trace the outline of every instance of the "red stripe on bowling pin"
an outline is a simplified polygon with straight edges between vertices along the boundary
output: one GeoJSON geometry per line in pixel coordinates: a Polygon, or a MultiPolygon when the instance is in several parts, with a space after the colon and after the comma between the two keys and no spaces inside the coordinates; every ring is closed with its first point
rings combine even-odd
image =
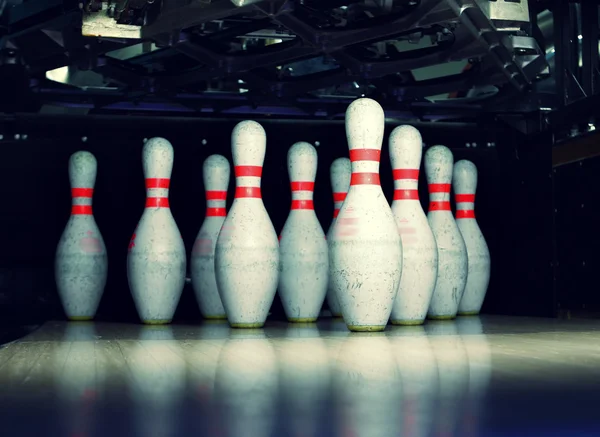
{"type": "MultiPolygon", "coordinates": [[[[78,187],[71,189],[72,200],[75,201],[75,199],[91,199],[93,194],[94,188],[84,188],[78,187]]],[[[72,204],[71,215],[92,215],[92,205],[72,204]]]]}
{"type": "Polygon", "coordinates": [[[462,208],[459,204],[463,203],[467,203],[474,204],[475,200],[475,194],[455,194],[455,201],[457,205],[456,219],[475,219],[475,213],[472,205],[467,209],[462,208]]]}
{"type": "MultiPolygon", "coordinates": [[[[234,169],[236,178],[245,177],[250,177],[261,178],[262,174],[262,166],[235,166],[234,169]]],[[[236,186],[235,198],[261,198],[262,196],[261,190],[260,186],[236,186]]]]}
{"type": "MultiPolygon", "coordinates": [[[[451,211],[450,202],[449,200],[440,200],[438,201],[430,201],[429,207],[429,211],[451,211]]],[[[428,185],[430,193],[442,193],[450,195],[451,184],[447,183],[432,183],[428,185]]]]}
{"type": "MultiPolygon", "coordinates": [[[[377,149],[353,149],[349,151],[350,159],[353,164],[366,161],[379,163],[380,160],[381,150],[377,149]]],[[[352,170],[350,185],[380,185],[380,177],[378,172],[361,172],[352,170]]]]}
{"type": "Polygon", "coordinates": [[[418,181],[419,173],[419,169],[393,169],[393,176],[395,183],[395,187],[393,200],[419,200],[418,189],[414,188],[409,188],[401,187],[401,183],[405,181],[410,181],[409,184],[414,183],[415,185],[418,181]]]}

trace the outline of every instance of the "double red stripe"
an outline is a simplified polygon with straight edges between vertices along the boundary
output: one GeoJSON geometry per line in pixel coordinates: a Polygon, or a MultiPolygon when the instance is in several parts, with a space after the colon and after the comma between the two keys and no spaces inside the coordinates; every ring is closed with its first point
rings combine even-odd
{"type": "MultiPolygon", "coordinates": [[[[71,189],[72,198],[85,198],[92,199],[94,188],[88,188],[76,187],[71,189]]],[[[92,205],[72,205],[71,214],[74,215],[92,215],[92,205]]]]}

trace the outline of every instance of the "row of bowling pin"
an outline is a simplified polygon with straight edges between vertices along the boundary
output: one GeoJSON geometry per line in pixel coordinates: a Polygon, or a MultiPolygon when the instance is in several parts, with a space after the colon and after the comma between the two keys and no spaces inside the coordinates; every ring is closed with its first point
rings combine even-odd
{"type": "MultiPolygon", "coordinates": [[[[309,143],[296,143],[288,152],[288,166],[292,187],[292,209],[278,241],[260,195],[260,180],[266,147],[266,134],[259,124],[248,120],[237,125],[231,136],[236,178],[236,196],[229,214],[224,211],[230,169],[226,158],[215,154],[204,161],[204,181],[207,192],[207,214],[194,245],[191,262],[192,280],[203,316],[211,319],[227,316],[232,327],[262,327],[278,287],[289,321],[311,321],[317,318],[328,288],[328,303],[334,315],[342,314],[351,330],[378,330],[384,327],[391,314],[393,323],[406,324],[422,323],[428,310],[432,318],[452,318],[458,312],[478,313],[489,282],[489,253],[473,215],[476,169],[468,160],[457,163],[454,173],[459,220],[457,228],[448,204],[452,171],[452,152],[440,145],[428,150],[425,164],[431,195],[429,225],[418,200],[417,184],[422,144],[418,131],[410,126],[400,126],[390,136],[390,149],[396,188],[391,210],[379,186],[378,168],[383,132],[383,112],[377,102],[361,98],[350,106],[345,120],[353,171],[351,175],[347,158],[337,159],[330,169],[337,211],[343,215],[332,223],[326,240],[311,203],[317,164],[317,152],[309,143]],[[343,201],[348,185],[351,202],[343,201]],[[363,147],[369,144],[379,145],[375,150],[363,147]],[[474,262],[467,263],[467,251],[474,262]]],[[[141,319],[147,323],[166,323],[171,320],[184,285],[186,265],[184,246],[168,205],[168,190],[174,151],[168,141],[156,137],[145,144],[143,156],[147,190],[146,208],[131,241],[128,262],[129,284],[141,319]]],[[[57,285],[66,311],[71,318],[92,318],[106,282],[106,252],[91,213],[91,198],[96,168],[94,157],[86,152],[79,152],[70,159],[70,175],[73,192],[73,213],[58,247],[56,262],[57,285]]]]}

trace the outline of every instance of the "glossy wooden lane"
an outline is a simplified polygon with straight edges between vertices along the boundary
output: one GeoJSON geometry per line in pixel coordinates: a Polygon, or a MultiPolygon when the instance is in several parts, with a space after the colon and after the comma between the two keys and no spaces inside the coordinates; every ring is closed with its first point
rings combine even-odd
{"type": "Polygon", "coordinates": [[[331,437],[524,435],[535,429],[535,435],[576,435],[597,429],[596,403],[600,400],[600,322],[588,320],[570,321],[501,317],[466,317],[448,322],[429,322],[421,327],[388,327],[384,333],[349,333],[341,320],[325,319],[316,324],[268,323],[264,330],[236,330],[219,321],[194,325],[153,326],[78,322],[49,322],[24,338],[0,347],[0,424],[9,436],[176,436],[331,437]]]}

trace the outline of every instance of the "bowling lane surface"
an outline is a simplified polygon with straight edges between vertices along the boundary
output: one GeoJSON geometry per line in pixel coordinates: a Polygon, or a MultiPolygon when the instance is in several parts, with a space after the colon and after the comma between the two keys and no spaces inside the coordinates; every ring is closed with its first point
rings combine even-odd
{"type": "Polygon", "coordinates": [[[304,437],[337,436],[344,437],[511,436],[596,436],[600,423],[597,407],[600,397],[600,322],[589,320],[561,320],[486,316],[461,318],[448,322],[428,322],[422,327],[389,327],[383,333],[349,333],[340,319],[324,319],[316,324],[296,325],[269,321],[263,330],[234,330],[225,323],[157,327],[119,324],[75,322],[49,322],[22,339],[0,347],[0,428],[5,436],[127,436],[304,437]]]}

